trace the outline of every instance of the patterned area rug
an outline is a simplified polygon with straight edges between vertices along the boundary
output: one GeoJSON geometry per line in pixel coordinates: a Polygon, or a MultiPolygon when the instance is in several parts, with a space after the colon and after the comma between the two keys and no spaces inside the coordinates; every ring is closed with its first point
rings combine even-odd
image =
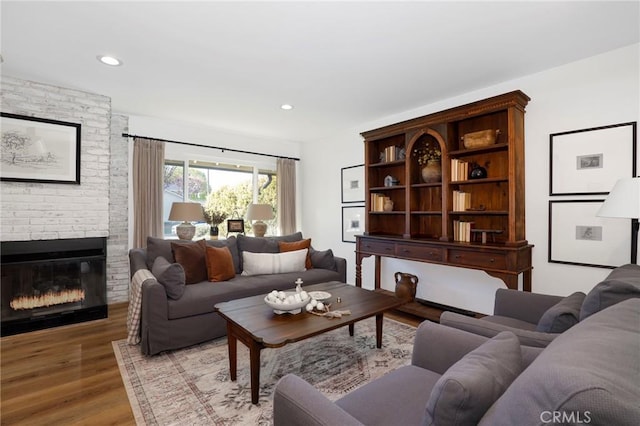
{"type": "Polygon", "coordinates": [[[358,387],[410,362],[416,328],[388,319],[384,320],[383,349],[377,349],[375,343],[375,320],[371,318],[355,324],[355,336],[350,338],[346,327],[277,349],[264,349],[261,354],[260,401],[256,406],[250,403],[249,350],[238,342],[238,378],[236,382],[230,382],[226,337],[189,348],[164,353],[151,357],[141,355],[139,346],[130,346],[123,340],[113,342],[114,351],[136,420],[138,424],[159,425],[272,425],[272,392],[278,379],[290,372],[307,380],[331,400],[335,400],[358,387]]]}

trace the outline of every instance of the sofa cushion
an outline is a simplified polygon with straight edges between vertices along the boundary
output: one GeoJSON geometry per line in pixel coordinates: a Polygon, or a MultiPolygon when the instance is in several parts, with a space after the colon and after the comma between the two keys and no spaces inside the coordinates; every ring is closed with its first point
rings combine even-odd
{"type": "Polygon", "coordinates": [[[240,274],[242,272],[241,267],[241,263],[238,249],[237,240],[236,236],[230,236],[225,239],[215,240],[206,240],[206,245],[213,247],[227,247],[231,254],[233,262],[234,268],[236,274],[240,274]]]}
{"type": "Polygon", "coordinates": [[[150,270],[154,262],[157,257],[163,257],[171,263],[175,262],[172,251],[171,246],[171,240],[165,240],[161,238],[151,237],[147,237],[147,245],[146,249],[147,255],[147,265],[150,270]]]}
{"type": "Polygon", "coordinates": [[[413,365],[408,365],[388,373],[362,386],[334,402],[364,425],[419,425],[424,416],[424,408],[430,392],[441,375],[413,365]]]}
{"type": "Polygon", "coordinates": [[[475,425],[522,371],[522,359],[520,345],[517,337],[512,332],[502,332],[497,335],[466,355],[447,370],[434,386],[426,406],[424,425],[475,425]]]}
{"type": "Polygon", "coordinates": [[[235,270],[231,253],[228,247],[214,247],[206,246],[206,264],[209,281],[215,282],[226,281],[235,277],[235,270]]]}
{"type": "Polygon", "coordinates": [[[242,275],[246,275],[277,274],[302,271],[306,270],[305,263],[308,251],[307,249],[282,253],[261,253],[243,252],[243,270],[242,275]]]}
{"type": "Polygon", "coordinates": [[[157,281],[164,286],[167,296],[172,299],[179,299],[183,295],[185,288],[185,275],[183,267],[178,263],[171,263],[161,256],[156,257],[151,270],[157,281]]]}
{"type": "Polygon", "coordinates": [[[320,251],[316,250],[311,247],[310,252],[311,261],[313,268],[318,268],[332,270],[336,270],[336,264],[335,260],[334,255],[331,249],[320,251]]]}
{"type": "Polygon", "coordinates": [[[306,248],[307,252],[305,263],[305,269],[312,269],[313,267],[311,260],[310,252],[311,244],[311,239],[304,239],[296,242],[279,241],[278,244],[280,252],[287,252],[301,250],[306,248]]]}
{"type": "Polygon", "coordinates": [[[580,313],[580,321],[601,310],[609,306],[613,305],[629,298],[636,298],[640,297],[640,265],[628,264],[614,269],[605,280],[596,285],[587,295],[584,299],[580,313]]]}
{"type": "Polygon", "coordinates": [[[564,298],[559,302],[547,310],[542,316],[536,327],[536,331],[551,333],[561,333],[578,323],[582,304],[585,298],[585,294],[581,292],[576,292],[564,298]]]}
{"type": "Polygon", "coordinates": [[[186,285],[208,280],[205,257],[206,244],[204,240],[199,240],[195,242],[182,242],[172,241],[171,244],[172,252],[176,262],[180,263],[184,269],[186,278],[186,285]]]}
{"type": "Polygon", "coordinates": [[[571,424],[586,423],[601,425],[640,425],[640,410],[637,403],[640,399],[638,384],[638,355],[640,351],[638,324],[640,320],[640,298],[621,302],[585,319],[558,336],[520,375],[485,415],[480,425],[536,425],[550,422],[550,416],[557,412],[561,416],[573,416],[574,420],[562,422],[571,424]],[[589,422],[584,418],[589,415],[589,422]]]}

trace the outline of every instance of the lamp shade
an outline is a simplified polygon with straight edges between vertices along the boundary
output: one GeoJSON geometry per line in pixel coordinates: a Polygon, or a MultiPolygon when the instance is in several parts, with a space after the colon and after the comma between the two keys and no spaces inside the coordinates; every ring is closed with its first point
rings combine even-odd
{"type": "Polygon", "coordinates": [[[201,203],[179,202],[173,202],[168,219],[171,221],[204,221],[203,209],[201,203]]]}
{"type": "Polygon", "coordinates": [[[247,212],[247,219],[251,221],[252,220],[268,220],[273,219],[273,210],[270,204],[249,204],[247,212]]]}
{"type": "Polygon", "coordinates": [[[627,178],[619,179],[596,214],[596,216],[603,217],[626,218],[636,219],[640,218],[640,178],[637,177],[633,178],[627,178]]]}

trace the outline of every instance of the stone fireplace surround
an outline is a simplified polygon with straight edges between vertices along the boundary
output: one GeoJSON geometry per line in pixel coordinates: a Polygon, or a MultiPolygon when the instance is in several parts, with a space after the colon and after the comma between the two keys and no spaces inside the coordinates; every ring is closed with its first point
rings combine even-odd
{"type": "Polygon", "coordinates": [[[120,135],[128,131],[128,117],[111,113],[111,99],[106,96],[3,76],[0,85],[0,101],[2,105],[2,112],[53,119],[81,124],[81,185],[10,182],[0,182],[0,241],[36,241],[46,243],[51,240],[102,238],[106,240],[106,297],[109,304],[127,301],[129,284],[128,247],[128,141],[120,135]]]}

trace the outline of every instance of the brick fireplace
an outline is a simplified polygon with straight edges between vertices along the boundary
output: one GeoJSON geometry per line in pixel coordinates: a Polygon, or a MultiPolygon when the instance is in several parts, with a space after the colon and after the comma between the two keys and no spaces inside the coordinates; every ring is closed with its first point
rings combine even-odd
{"type": "Polygon", "coordinates": [[[4,336],[107,317],[106,262],[106,237],[65,239],[34,241],[10,241],[1,243],[0,261],[1,275],[1,335],[4,336]]]}

